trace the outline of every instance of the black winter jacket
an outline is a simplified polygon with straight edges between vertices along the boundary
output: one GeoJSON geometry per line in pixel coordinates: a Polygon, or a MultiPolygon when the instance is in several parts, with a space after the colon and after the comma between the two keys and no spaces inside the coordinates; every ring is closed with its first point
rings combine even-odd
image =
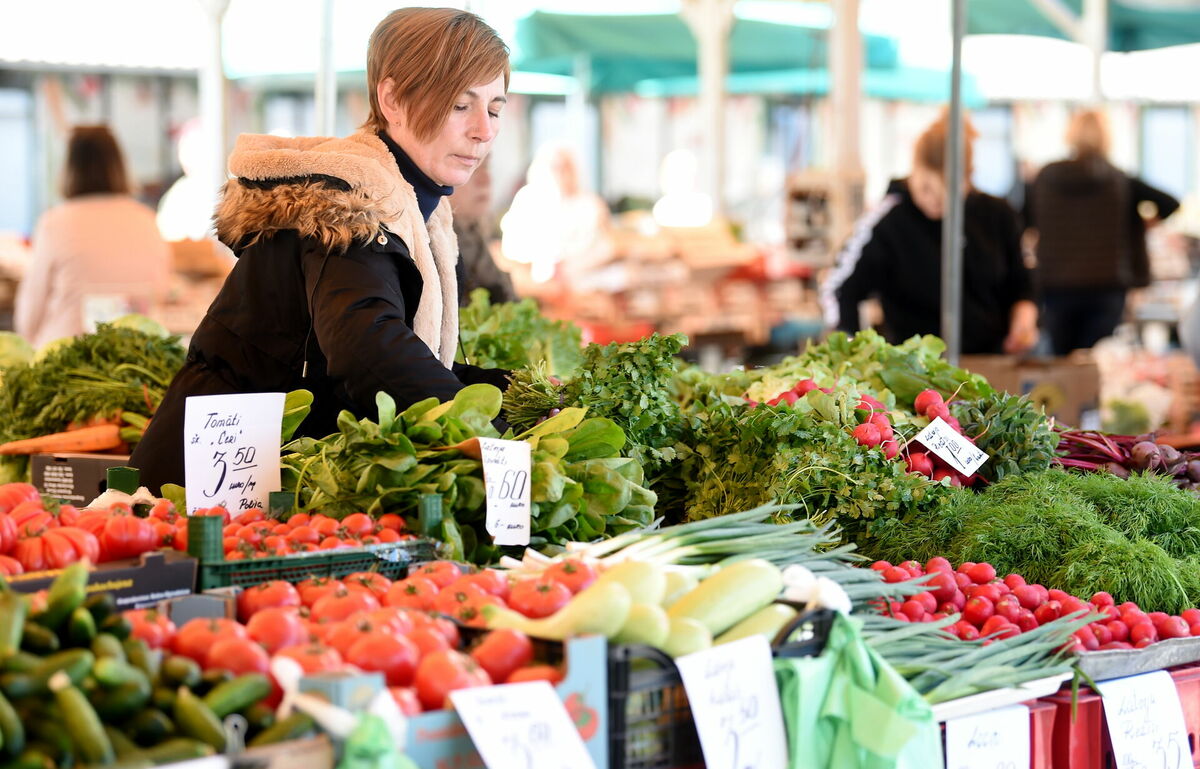
{"type": "MultiPolygon", "coordinates": [[[[928,219],[913,202],[904,180],[894,180],[879,207],[861,218],[822,288],[822,300],[827,326],[852,333],[859,329],[858,304],[872,295],[880,299],[884,317],[884,336],[895,344],[917,334],[941,334],[941,221],[928,219]]],[[[1009,328],[1012,308],[1017,301],[1033,299],[1032,276],[1022,259],[1017,215],[1004,200],[972,190],[964,202],[964,235],[961,351],[965,354],[1000,353],[1009,328]]]]}
{"type": "Polygon", "coordinates": [[[345,408],[360,416],[374,416],[376,392],[387,391],[401,409],[430,396],[448,400],[466,384],[485,381],[504,388],[505,372],[458,365],[448,370],[412,328],[425,283],[405,243],[370,215],[367,198],[353,196],[354,188],[341,179],[319,174],[268,180],[232,180],[241,199],[232,211],[228,187],[217,231],[238,256],[237,263],[192,338],[185,367],[178,373],[131,460],[149,489],[156,491],[164,483],[184,483],[182,435],[185,399],[193,395],[289,391],[302,388],[314,392],[313,410],[297,434],[322,437],[335,431],[337,414],[345,408]],[[256,212],[255,205],[270,206],[269,216],[256,212]],[[299,202],[293,206],[274,205],[282,200],[299,202]]]}

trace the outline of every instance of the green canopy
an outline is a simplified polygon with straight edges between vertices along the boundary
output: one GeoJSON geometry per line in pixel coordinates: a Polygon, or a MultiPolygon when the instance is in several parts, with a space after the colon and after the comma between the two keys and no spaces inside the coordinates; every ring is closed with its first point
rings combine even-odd
{"type": "MultiPolygon", "coordinates": [[[[588,15],[535,12],[517,21],[514,70],[574,76],[581,62],[589,68],[591,90],[597,92],[631,91],[641,81],[697,75],[697,42],[685,22],[676,14],[616,15],[588,15]]],[[[828,58],[827,30],[741,19],[734,20],[730,41],[730,73],[742,73],[825,68],[828,58]]],[[[868,35],[864,37],[864,69],[885,69],[897,67],[897,44],[889,38],[868,35]]]]}
{"type": "MultiPolygon", "coordinates": [[[[1200,42],[1200,4],[1192,2],[1189,10],[1180,5],[1131,0],[1109,0],[1108,21],[1108,50],[1121,52],[1138,51],[1200,42]]],[[[971,0],[967,5],[967,34],[1023,34],[1067,39],[1067,35],[1040,12],[1032,0],[971,0]]],[[[1082,0],[1061,0],[1078,15],[1081,11],[1082,0]]]]}

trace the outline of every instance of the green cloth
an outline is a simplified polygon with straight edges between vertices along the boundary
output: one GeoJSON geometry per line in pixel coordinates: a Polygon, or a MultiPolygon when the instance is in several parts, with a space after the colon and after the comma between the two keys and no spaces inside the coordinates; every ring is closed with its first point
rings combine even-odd
{"type": "Polygon", "coordinates": [[[943,765],[940,734],[929,704],[896,671],[863,641],[860,621],[839,615],[831,629],[825,650],[817,657],[776,659],[775,668],[788,737],[790,769],[926,769],[943,765]]]}
{"type": "Polygon", "coordinates": [[[347,739],[343,748],[342,758],[336,769],[417,769],[414,763],[396,750],[394,741],[384,721],[378,716],[368,713],[361,716],[356,726],[347,739]]]}

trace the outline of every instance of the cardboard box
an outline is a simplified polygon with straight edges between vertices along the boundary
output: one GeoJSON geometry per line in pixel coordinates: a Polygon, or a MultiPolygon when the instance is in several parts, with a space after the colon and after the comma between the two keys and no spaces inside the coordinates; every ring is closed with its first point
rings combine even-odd
{"type": "Polygon", "coordinates": [[[1059,422],[1080,429],[1100,429],[1100,388],[1099,371],[1096,363],[1087,356],[1039,359],[1019,359],[1013,356],[967,355],[960,359],[961,367],[985,377],[993,387],[1018,395],[1029,395],[1034,402],[1042,406],[1048,416],[1053,416],[1059,422]]]}
{"type": "MultiPolygon", "coordinates": [[[[192,594],[194,588],[198,561],[179,552],[162,550],[143,553],[139,558],[105,563],[90,571],[86,589],[87,593],[106,592],[112,593],[120,610],[154,607],[165,599],[192,594]]],[[[8,581],[16,591],[33,593],[48,587],[59,574],[59,570],[48,570],[9,577],[8,581]]]]}
{"type": "Polygon", "coordinates": [[[128,465],[129,456],[115,454],[70,453],[36,454],[31,456],[31,482],[41,493],[81,507],[89,503],[107,488],[107,470],[112,467],[128,465]]]}

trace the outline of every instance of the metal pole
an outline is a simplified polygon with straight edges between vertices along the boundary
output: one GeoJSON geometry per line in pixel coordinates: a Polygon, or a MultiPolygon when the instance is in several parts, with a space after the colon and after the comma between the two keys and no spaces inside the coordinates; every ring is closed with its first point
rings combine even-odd
{"type": "Polygon", "coordinates": [[[205,162],[200,174],[204,191],[215,199],[226,180],[226,82],[223,69],[222,40],[222,22],[230,0],[199,0],[206,13],[206,56],[200,72],[199,83],[199,110],[205,136],[205,162]]]}
{"type": "Polygon", "coordinates": [[[315,80],[314,96],[316,117],[316,134],[320,136],[334,136],[336,132],[337,83],[333,57],[333,31],[334,15],[333,10],[334,0],[322,0],[321,7],[320,39],[318,51],[318,65],[315,80]]]}
{"type": "Polygon", "coordinates": [[[961,90],[962,70],[962,45],[966,23],[966,0],[952,0],[952,17],[953,49],[949,119],[950,123],[947,138],[945,174],[946,204],[943,217],[942,242],[941,326],[948,361],[955,366],[959,362],[961,344],[962,256],[964,189],[964,170],[963,166],[964,144],[962,96],[961,90]]]}

